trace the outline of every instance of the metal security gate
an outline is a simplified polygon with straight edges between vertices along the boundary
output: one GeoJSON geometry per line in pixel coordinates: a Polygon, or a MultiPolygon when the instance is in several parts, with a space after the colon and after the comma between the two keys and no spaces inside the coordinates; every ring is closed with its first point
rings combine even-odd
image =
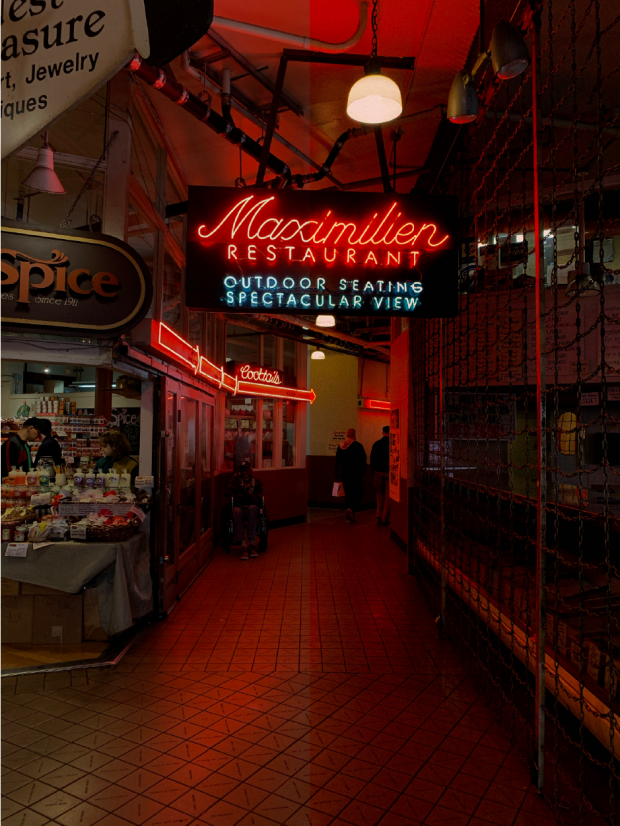
{"type": "MultiPolygon", "coordinates": [[[[515,743],[532,766],[533,779],[564,823],[620,823],[618,681],[620,670],[620,188],[620,6],[612,0],[547,0],[532,10],[518,4],[512,19],[527,28],[532,64],[521,77],[501,83],[489,69],[477,86],[483,112],[474,124],[454,128],[454,148],[432,190],[458,196],[460,205],[460,311],[456,319],[414,321],[411,336],[416,457],[413,485],[414,568],[429,600],[436,608],[440,624],[466,659],[515,743]]],[[[487,18],[500,13],[488,4],[487,18]]]]}

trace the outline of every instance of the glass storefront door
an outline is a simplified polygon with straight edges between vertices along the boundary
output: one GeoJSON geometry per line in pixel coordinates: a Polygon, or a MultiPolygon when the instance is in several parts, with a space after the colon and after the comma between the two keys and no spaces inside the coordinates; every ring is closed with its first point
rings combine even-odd
{"type": "Polygon", "coordinates": [[[196,389],[190,388],[178,382],[162,379],[161,432],[158,474],[160,495],[158,533],[159,587],[161,613],[168,613],[178,596],[191,582],[200,569],[208,560],[212,552],[211,449],[213,418],[212,398],[196,389]]]}

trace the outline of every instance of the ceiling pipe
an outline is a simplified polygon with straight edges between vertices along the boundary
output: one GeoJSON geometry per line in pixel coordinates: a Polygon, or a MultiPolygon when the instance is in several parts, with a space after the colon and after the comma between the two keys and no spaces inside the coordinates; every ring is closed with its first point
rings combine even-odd
{"type": "MultiPolygon", "coordinates": [[[[329,337],[353,344],[368,350],[372,350],[381,354],[384,358],[389,359],[390,355],[389,351],[384,347],[357,337],[340,332],[330,328],[329,337]]],[[[303,328],[325,335],[325,328],[322,328],[307,319],[291,315],[275,315],[253,315],[258,319],[278,319],[303,328]]]]}
{"type": "MultiPolygon", "coordinates": [[[[200,99],[162,70],[145,63],[137,54],[128,65],[129,71],[160,92],[235,146],[258,162],[261,158],[263,147],[224,117],[211,108],[211,104],[200,99]]],[[[266,165],[287,184],[290,180],[291,174],[290,167],[270,152],[266,165]]]]}
{"type": "Polygon", "coordinates": [[[213,17],[212,26],[252,35],[274,41],[296,46],[297,48],[318,51],[339,53],[352,47],[360,41],[366,31],[368,14],[368,5],[366,0],[362,0],[359,5],[359,16],[356,32],[347,40],[341,43],[330,43],[313,38],[298,35],[243,22],[217,16],[213,17]]]}
{"type": "MultiPolygon", "coordinates": [[[[555,118],[551,118],[541,115],[540,120],[543,127],[553,124],[554,127],[563,129],[579,131],[597,131],[599,128],[599,124],[555,118]]],[[[532,124],[533,120],[531,116],[523,116],[517,113],[507,113],[504,111],[487,109],[485,112],[485,117],[492,120],[496,119],[500,120],[505,117],[512,122],[532,124]]],[[[613,127],[602,125],[600,128],[602,133],[620,137],[620,128],[613,127]]]]}
{"type": "MultiPolygon", "coordinates": [[[[193,78],[198,81],[215,94],[220,94],[220,89],[199,69],[191,64],[188,52],[185,52],[181,57],[181,65],[183,70],[193,78]]],[[[273,139],[277,141],[310,166],[320,172],[326,164],[322,165],[317,163],[283,137],[278,132],[274,132],[273,139]]],[[[245,117],[261,129],[265,129],[265,123],[258,118],[244,106],[238,103],[232,94],[231,103],[232,108],[238,111],[245,117]]],[[[341,182],[328,172],[325,172],[325,176],[336,186],[334,187],[341,190],[345,188],[341,182]]]]}

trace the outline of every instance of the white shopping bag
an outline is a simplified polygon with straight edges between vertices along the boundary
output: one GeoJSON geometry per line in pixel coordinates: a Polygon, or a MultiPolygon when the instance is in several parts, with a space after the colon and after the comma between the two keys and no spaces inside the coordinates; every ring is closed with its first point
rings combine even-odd
{"type": "Polygon", "coordinates": [[[334,497],[344,497],[345,493],[341,482],[333,482],[332,495],[334,497]]]}

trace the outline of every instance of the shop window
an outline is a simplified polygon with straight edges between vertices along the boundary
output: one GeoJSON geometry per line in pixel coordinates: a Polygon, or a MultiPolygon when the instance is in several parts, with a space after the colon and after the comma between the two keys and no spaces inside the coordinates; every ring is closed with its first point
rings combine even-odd
{"type": "Polygon", "coordinates": [[[131,149],[131,173],[149,198],[155,208],[159,200],[157,189],[158,164],[159,146],[136,109],[133,114],[132,142],[131,149]]]}
{"type": "Polygon", "coordinates": [[[181,269],[166,248],[164,255],[164,265],[163,296],[161,317],[163,322],[169,327],[181,333],[181,301],[182,273],[181,269]]]}
{"type": "Polygon", "coordinates": [[[265,399],[263,402],[262,425],[262,467],[274,467],[274,458],[273,454],[274,438],[274,401],[265,399]]]}
{"type": "Polygon", "coordinates": [[[201,419],[200,423],[201,431],[201,473],[202,477],[201,482],[200,515],[200,532],[202,536],[208,530],[211,525],[210,509],[211,499],[211,440],[213,407],[202,402],[201,407],[201,419]]]}
{"type": "Polygon", "coordinates": [[[197,313],[189,311],[188,314],[188,342],[194,347],[199,346],[202,353],[205,351],[204,344],[203,332],[204,326],[204,313],[197,313]]]}
{"type": "Polygon", "coordinates": [[[277,368],[276,338],[270,335],[262,335],[263,345],[263,353],[262,366],[274,368],[277,368]]]}
{"type": "Polygon", "coordinates": [[[258,403],[256,398],[228,397],[225,422],[224,469],[230,469],[237,470],[242,461],[249,459],[253,467],[256,467],[256,450],[257,416],[258,403]]]}
{"type": "Polygon", "coordinates": [[[247,328],[230,324],[227,325],[226,346],[226,361],[238,364],[257,364],[259,361],[259,344],[260,334],[247,328]]]}
{"type": "Polygon", "coordinates": [[[295,466],[295,413],[297,405],[295,402],[283,401],[283,426],[282,449],[282,467],[295,466]]]}
{"type": "Polygon", "coordinates": [[[296,387],[296,342],[289,340],[283,340],[283,362],[284,382],[287,386],[296,387]]]}
{"type": "Polygon", "coordinates": [[[196,441],[197,409],[198,403],[192,399],[181,397],[181,414],[179,436],[181,454],[180,469],[179,512],[179,552],[183,554],[195,541],[196,471],[197,447],[196,441]]]}

